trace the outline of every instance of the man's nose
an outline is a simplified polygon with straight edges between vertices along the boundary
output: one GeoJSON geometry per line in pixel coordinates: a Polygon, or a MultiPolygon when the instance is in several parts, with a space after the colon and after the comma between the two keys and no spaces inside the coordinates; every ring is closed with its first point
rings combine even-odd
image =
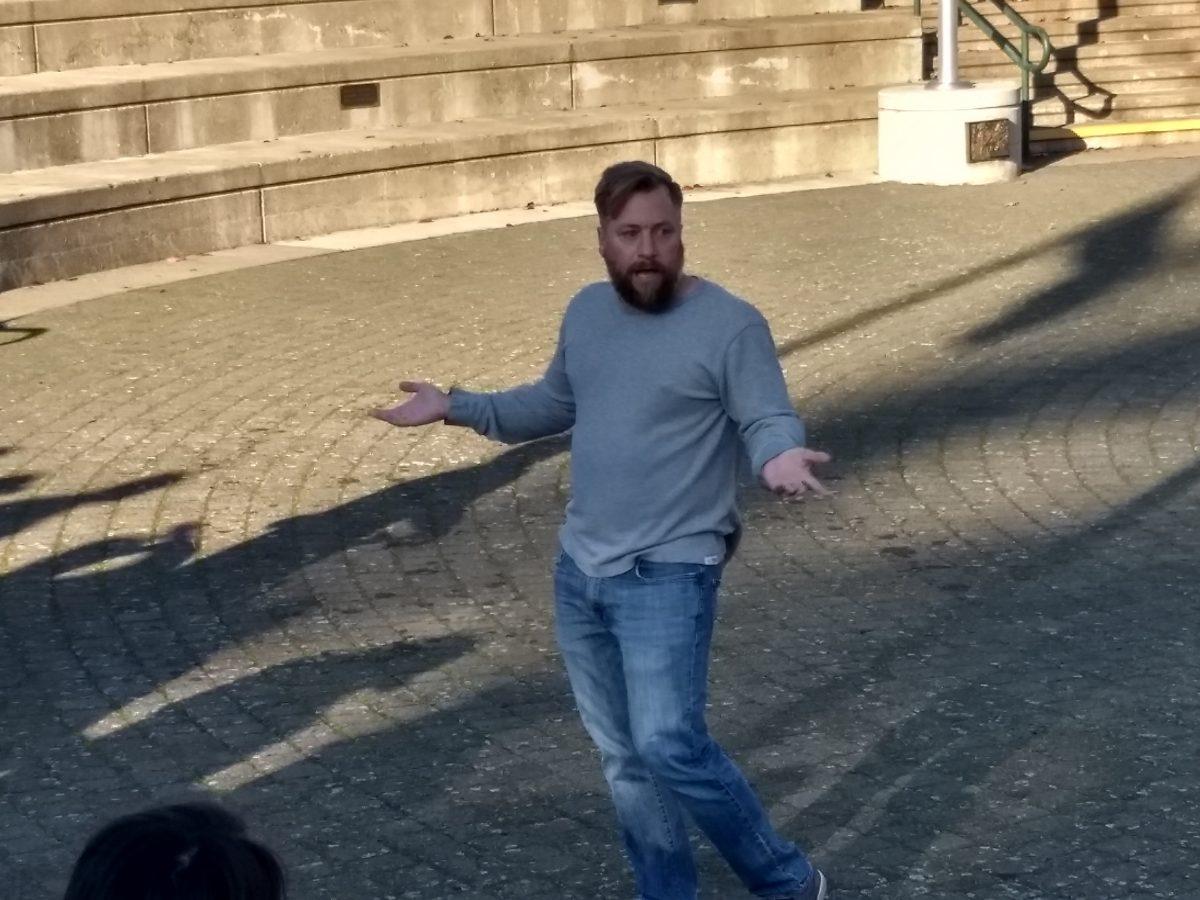
{"type": "Polygon", "coordinates": [[[639,256],[646,258],[654,258],[656,251],[656,246],[652,235],[648,232],[642,232],[639,236],[636,248],[639,256]]]}

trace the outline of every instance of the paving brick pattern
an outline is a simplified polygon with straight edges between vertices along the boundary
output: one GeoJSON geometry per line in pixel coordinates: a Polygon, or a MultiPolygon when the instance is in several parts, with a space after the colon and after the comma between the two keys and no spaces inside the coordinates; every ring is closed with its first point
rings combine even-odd
{"type": "MultiPolygon", "coordinates": [[[[0,335],[0,895],[18,900],[54,896],[88,833],[108,817],[158,801],[213,794],[241,811],[286,859],[296,898],[631,898],[595,756],[577,722],[551,639],[548,566],[569,477],[561,440],[504,449],[456,429],[391,430],[363,415],[408,374],[488,389],[536,377],[549,355],[565,296],[599,273],[590,221],[562,221],[302,260],[137,291],[24,318],[0,335]]],[[[688,249],[695,269],[751,297],[771,320],[794,399],[809,418],[813,444],[833,451],[833,501],[783,504],[746,482],[747,540],[726,576],[714,667],[711,726],[755,780],[779,824],[831,873],[837,900],[1200,897],[1200,758],[1197,754],[1199,589],[1200,187],[1190,160],[1051,168],[1010,185],[946,190],[882,185],[695,205],[688,212],[688,249]]],[[[700,846],[707,900],[745,896],[712,852],[700,846]]]]}

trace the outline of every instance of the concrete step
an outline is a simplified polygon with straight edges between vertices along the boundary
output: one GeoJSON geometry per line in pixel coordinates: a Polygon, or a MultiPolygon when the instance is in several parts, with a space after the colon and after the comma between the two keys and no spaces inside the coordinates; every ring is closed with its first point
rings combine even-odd
{"type": "Polygon", "coordinates": [[[1200,87],[1200,62],[1193,62],[1147,67],[1106,66],[1099,71],[1103,78],[1103,85],[1084,79],[1083,74],[1072,70],[1048,72],[1035,80],[1034,100],[1050,97],[1061,97],[1076,99],[1097,95],[1103,91],[1115,94],[1130,95],[1146,92],[1159,92],[1200,87]]]}
{"type": "Polygon", "coordinates": [[[350,229],[524,205],[554,203],[588,198],[601,167],[626,157],[656,160],[685,184],[711,185],[819,175],[829,171],[869,170],[875,166],[877,87],[678,101],[384,129],[326,132],[0,175],[0,289],[169,257],[350,229]]]}
{"type": "MultiPolygon", "coordinates": [[[[1050,17],[1059,16],[1073,20],[1102,20],[1123,15],[1139,16],[1152,15],[1191,15],[1200,11],[1200,3],[1195,0],[1011,0],[1011,7],[1028,20],[1034,21],[1036,17],[1050,17]]],[[[994,4],[976,1],[976,8],[985,13],[994,4]]]]}
{"type": "MultiPolygon", "coordinates": [[[[1103,20],[1118,16],[1173,15],[1193,15],[1200,11],[1200,3],[1195,0],[1010,0],[1008,6],[1032,23],[1040,19],[1103,20]]],[[[937,0],[922,3],[922,14],[927,26],[936,25],[939,6],[937,0]]],[[[987,0],[973,0],[974,9],[990,18],[994,15],[1004,18],[994,3],[987,0]]],[[[890,3],[886,6],[897,8],[911,8],[911,3],[900,2],[890,3]]]]}
{"type": "Polygon", "coordinates": [[[474,38],[414,46],[331,50],[44,73],[0,79],[0,171],[12,171],[347,128],[378,128],[488,116],[510,116],[638,102],[651,84],[656,99],[667,100],[918,80],[921,49],[917,20],[909,14],[890,12],[822,15],[782,19],[500,38],[474,38]],[[347,102],[346,89],[367,91],[362,102],[347,102]]]}
{"type": "Polygon", "coordinates": [[[1070,70],[1044,73],[1035,81],[1034,98],[1039,99],[1049,96],[1064,96],[1070,98],[1077,98],[1095,94],[1102,90],[1123,94],[1136,94],[1142,92],[1157,92],[1200,87],[1200,62],[1161,65],[1151,68],[1112,66],[1103,67],[1100,71],[1103,77],[1103,85],[1084,79],[1081,73],[1070,70]]]}
{"type": "MultiPolygon", "coordinates": [[[[1200,34],[1200,12],[1188,15],[1155,15],[1151,16],[1123,15],[1108,19],[1098,20],[1048,21],[1041,26],[1047,33],[1054,48],[1094,44],[1100,41],[1119,41],[1177,39],[1200,34]]],[[[958,31],[959,49],[963,52],[992,48],[996,45],[973,23],[969,22],[958,31]]],[[[1016,43],[1020,33],[1018,28],[1002,15],[988,16],[988,20],[1001,32],[1016,43]]]]}
{"type": "Polygon", "coordinates": [[[1200,118],[1167,119],[1166,120],[1077,124],[1058,128],[1033,128],[1030,134],[1030,153],[1041,156],[1078,152],[1086,150],[1160,146],[1185,143],[1200,143],[1200,118]]]}
{"type": "MultiPolygon", "coordinates": [[[[1132,69],[1140,69],[1148,80],[1164,77],[1172,77],[1171,73],[1185,73],[1181,77],[1189,77],[1200,61],[1200,54],[1194,50],[1178,50],[1169,53],[1103,57],[1097,57],[1079,61],[1068,59],[1051,59],[1044,71],[1035,75],[1034,84],[1040,85],[1078,83],[1101,86],[1106,83],[1110,72],[1120,72],[1123,78],[1132,69]]],[[[960,55],[960,65],[964,77],[974,80],[984,80],[1000,78],[1019,78],[1019,69],[1009,60],[979,63],[972,59],[964,66],[960,55]]]]}
{"type": "MultiPolygon", "coordinates": [[[[1124,67],[1142,65],[1147,66],[1200,60],[1200,29],[1195,37],[1185,36],[1169,39],[1107,41],[1101,44],[1054,48],[1048,66],[1049,71],[1117,65],[1124,67]]],[[[971,78],[983,78],[982,71],[992,71],[1001,63],[1009,73],[1016,72],[1016,68],[997,47],[990,50],[968,50],[959,54],[960,69],[971,78]]]]}
{"type": "Polygon", "coordinates": [[[187,0],[0,0],[0,75],[222,57],[429,42],[446,38],[480,37],[591,29],[859,10],[858,0],[701,0],[665,4],[649,0],[436,0],[187,0]]]}
{"type": "Polygon", "coordinates": [[[1036,99],[1032,106],[1034,127],[1054,127],[1092,122],[1135,122],[1200,117],[1200,81],[1188,88],[1131,93],[1112,93],[1102,92],[1080,97],[1049,96],[1036,99]]]}

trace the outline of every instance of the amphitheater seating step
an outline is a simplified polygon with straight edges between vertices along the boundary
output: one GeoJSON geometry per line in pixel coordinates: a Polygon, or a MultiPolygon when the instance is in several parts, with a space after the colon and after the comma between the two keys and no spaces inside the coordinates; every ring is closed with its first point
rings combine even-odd
{"type": "Polygon", "coordinates": [[[649,85],[654,98],[667,100],[728,95],[746,91],[797,90],[908,81],[920,70],[913,17],[893,14],[836,14],[681,26],[495,38],[468,38],[413,46],[340,49],[49,72],[0,79],[0,172],[347,128],[376,128],[487,116],[522,116],[550,110],[591,108],[644,100],[649,85]],[[366,90],[365,102],[345,93],[366,90]]]}
{"type": "Polygon", "coordinates": [[[627,157],[655,159],[685,183],[709,186],[873,169],[875,162],[878,87],[920,78],[922,28],[910,10],[846,11],[847,0],[711,0],[665,5],[649,0],[618,4],[556,0],[455,0],[421,5],[420,26],[400,21],[420,0],[369,0],[297,0],[280,6],[234,0],[0,0],[0,45],[32,21],[38,38],[32,69],[0,79],[0,289],[173,256],[449,215],[586,198],[601,167],[627,157]],[[54,27],[92,26],[94,41],[55,58],[54,27]],[[191,22],[192,45],[179,45],[176,20],[191,22]],[[103,36],[119,22],[126,43],[119,47],[103,36]],[[369,35],[355,32],[372,9],[378,17],[369,35]],[[710,21],[736,9],[747,18],[710,21]]]}

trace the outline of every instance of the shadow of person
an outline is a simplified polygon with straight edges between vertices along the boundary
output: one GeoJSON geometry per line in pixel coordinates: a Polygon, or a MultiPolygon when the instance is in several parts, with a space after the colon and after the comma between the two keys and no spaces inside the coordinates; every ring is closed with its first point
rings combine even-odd
{"type": "MultiPolygon", "coordinates": [[[[172,471],[149,476],[106,488],[72,494],[55,495],[16,500],[0,503],[0,539],[11,536],[43,520],[63,513],[71,509],[90,504],[113,503],[180,483],[186,476],[184,472],[172,471]]],[[[0,479],[0,484],[9,486],[6,491],[0,486],[0,492],[16,492],[26,486],[37,476],[25,475],[16,475],[0,479]]]]}
{"type": "Polygon", "coordinates": [[[47,333],[49,329],[42,327],[23,327],[10,325],[10,320],[0,321],[0,347],[11,346],[40,336],[47,333]]]}
{"type": "Polygon", "coordinates": [[[36,480],[37,476],[30,474],[19,474],[15,475],[0,476],[0,494],[17,493],[24,490],[36,480]]]}
{"type": "Polygon", "coordinates": [[[372,495],[361,506],[351,509],[352,515],[377,517],[390,521],[366,534],[357,529],[355,539],[376,538],[393,547],[418,546],[442,540],[457,527],[470,503],[458,502],[459,495],[465,490],[471,499],[487,496],[517,481],[534,465],[567,452],[570,445],[570,438],[564,435],[518,445],[507,450],[484,465],[474,466],[409,482],[401,490],[391,489],[372,495]]]}

